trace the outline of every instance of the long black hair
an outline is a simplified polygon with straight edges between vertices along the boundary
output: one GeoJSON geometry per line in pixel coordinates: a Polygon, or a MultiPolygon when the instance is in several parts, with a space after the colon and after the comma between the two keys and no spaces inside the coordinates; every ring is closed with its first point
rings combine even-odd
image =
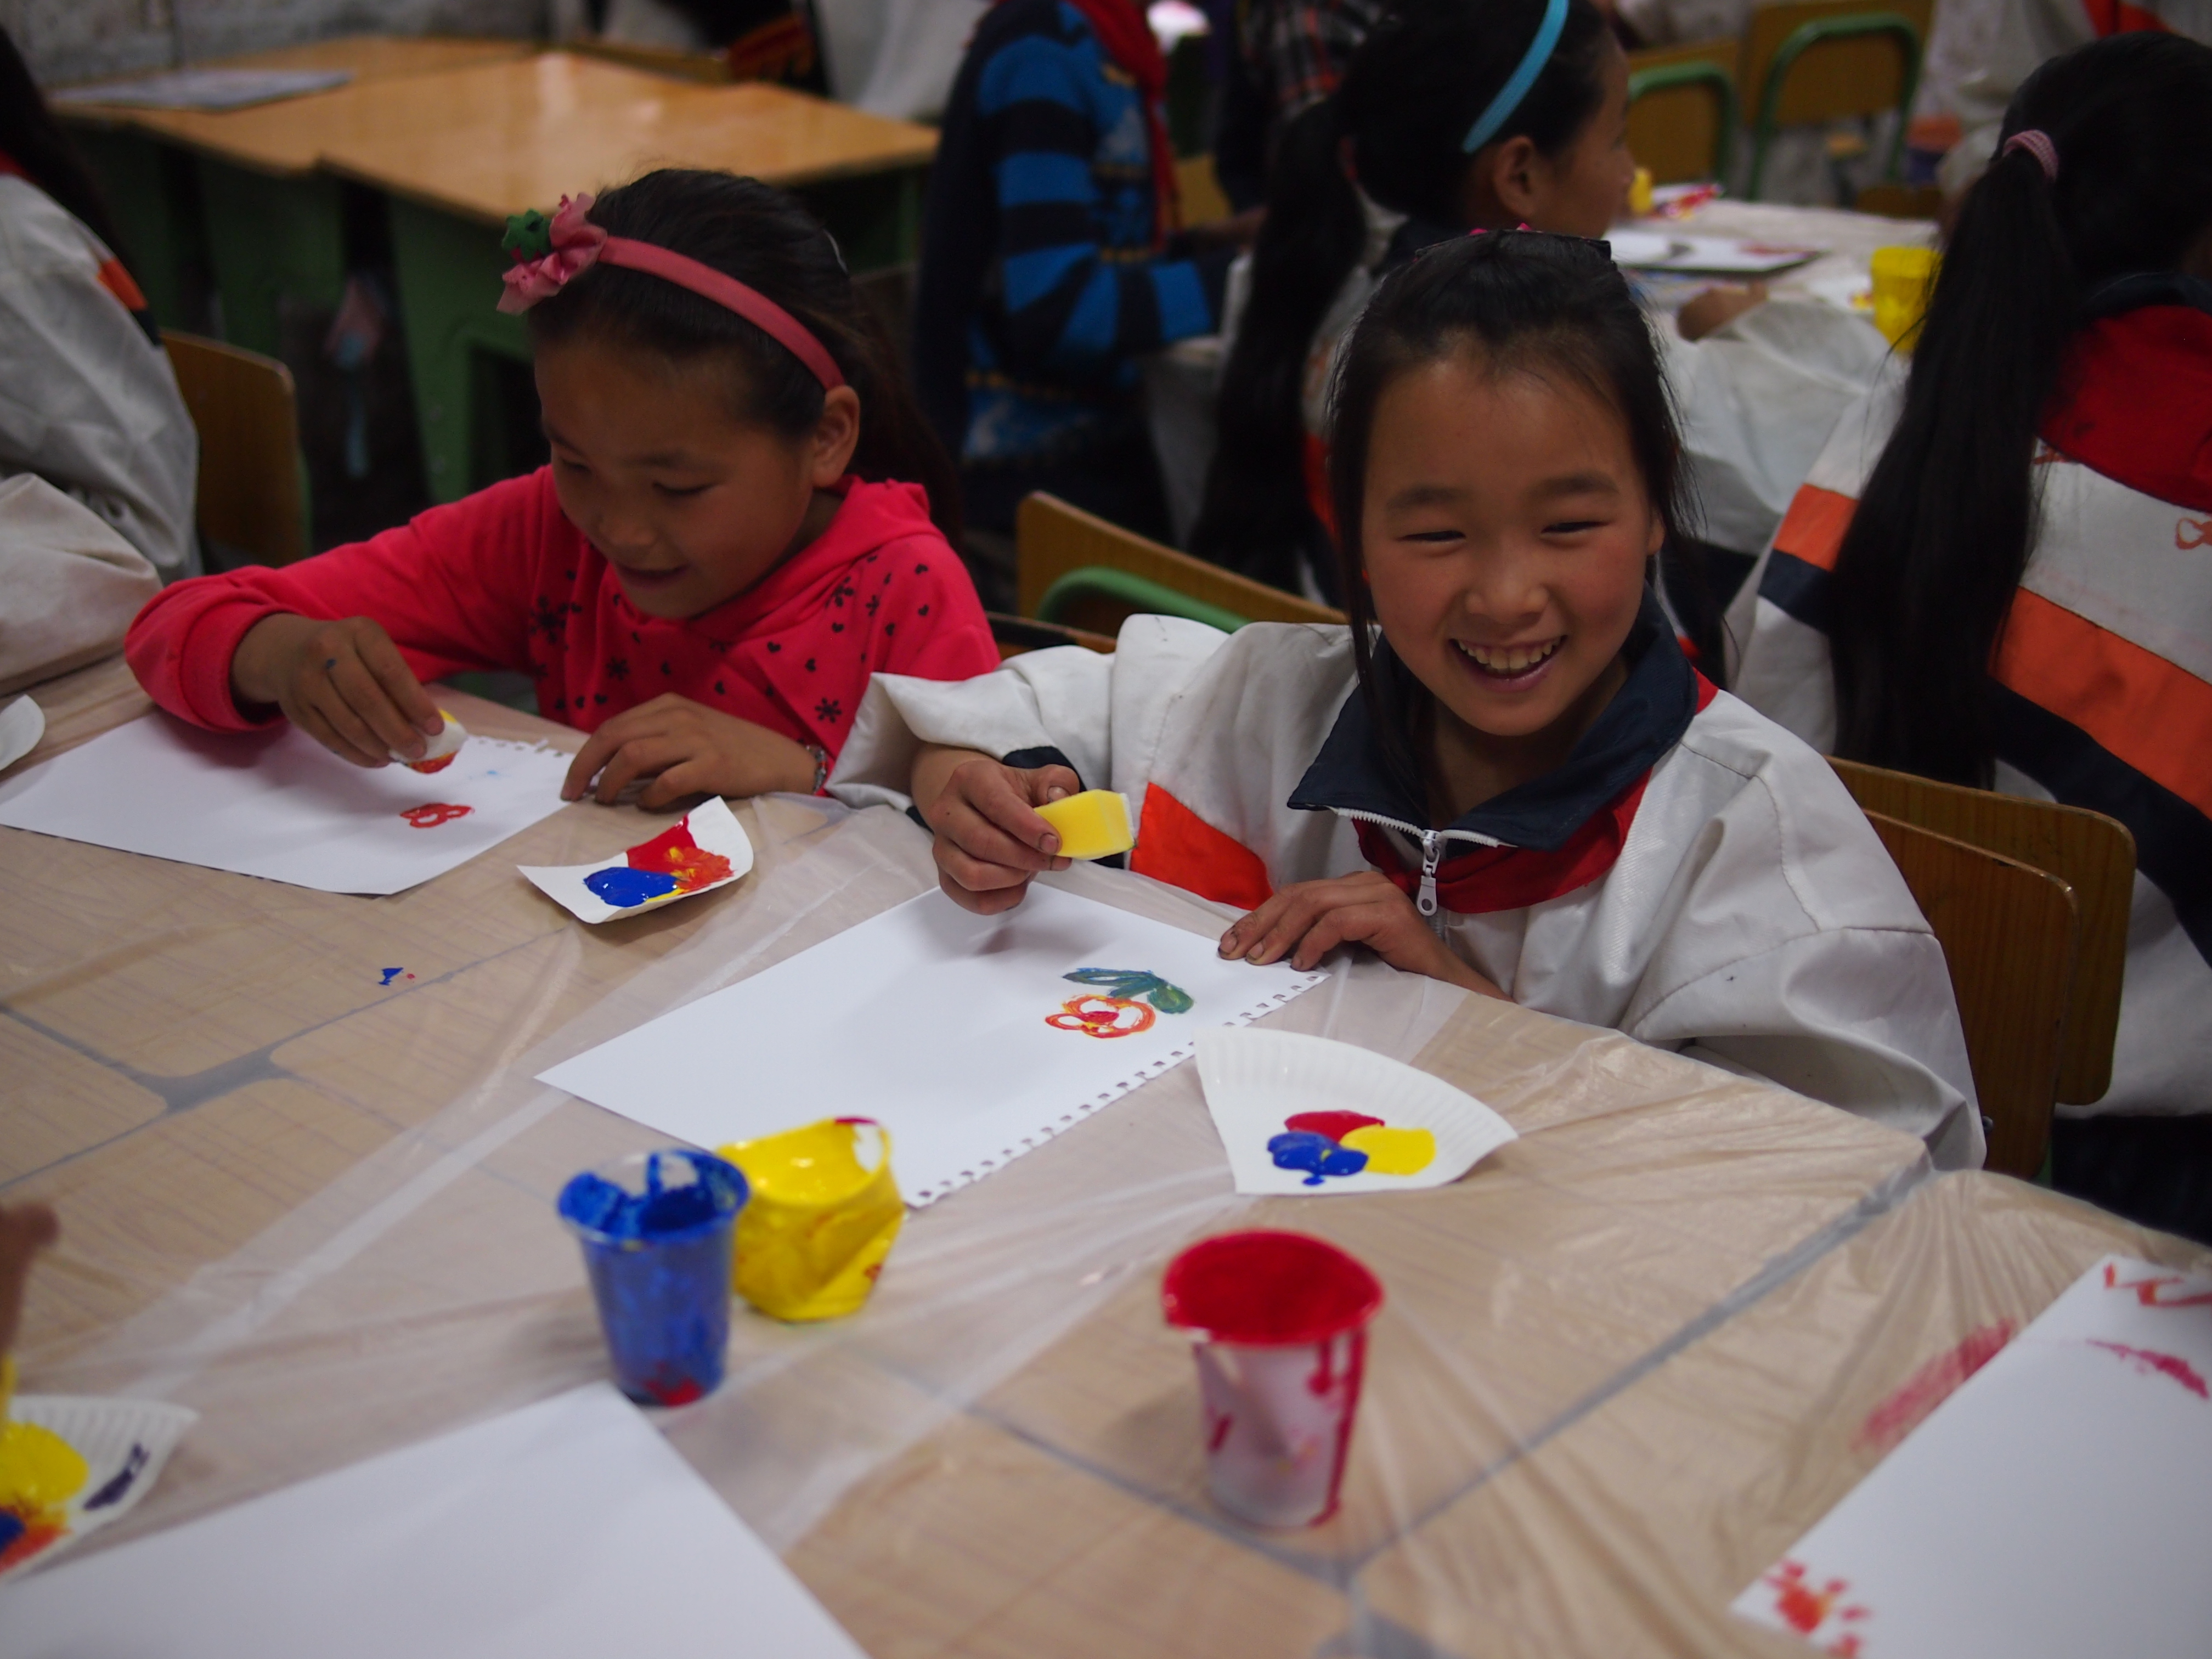
{"type": "MultiPolygon", "coordinates": [[[[660,169],[597,197],[587,217],[611,234],[649,242],[690,257],[751,287],[787,311],[819,339],[860,398],[862,426],[851,470],[863,479],[917,483],[927,491],[932,519],[957,547],[961,530],[957,477],[944,448],[922,418],[878,320],[855,290],[832,237],[795,199],[755,179],[712,170],[660,169]]],[[[717,355],[737,362],[741,416],[796,441],[813,429],[823,411],[824,387],[798,358],[755,325],[717,303],[653,275],[600,262],[527,313],[533,341],[551,343],[575,338],[604,339],[681,363],[717,355]]]]}
{"type": "MultiPolygon", "coordinates": [[[[1250,296],[1224,377],[1218,404],[1218,441],[1191,543],[1194,553],[1261,580],[1296,590],[1303,556],[1324,570],[1330,565],[1326,533],[1312,514],[1304,488],[1303,380],[1316,331],[1358,259],[1367,234],[1360,190],[1380,206],[1419,221],[1463,229],[1462,186],[1470,162],[1461,142],[1525,55],[1547,10],[1546,0],[1401,0],[1357,48],[1336,95],[1300,115],[1284,131],[1270,173],[1265,221],[1253,254],[1250,296]]],[[[1564,31],[1547,65],[1492,142],[1525,136],[1547,157],[1568,149],[1602,103],[1609,34],[1603,16],[1589,0],[1570,0],[1564,31]]]]}
{"type": "Polygon", "coordinates": [[[129,261],[100,191],[73,143],[52,115],[19,51],[5,28],[0,27],[0,151],[13,158],[33,183],[88,228],[127,267],[129,261]]]}
{"type": "Polygon", "coordinates": [[[2066,347],[2082,324],[2085,301],[2115,276],[2175,269],[2212,220],[2212,48],[2170,35],[2145,32],[2112,37],[2045,64],[2021,87],[2006,116],[2004,136],[2036,129],[2049,136],[2059,161],[2055,181],[2026,148],[1999,155],[1966,198],[1917,340],[1899,422],[1866,486],[1838,555],[1830,588],[1839,756],[1983,787],[1991,781],[1994,742],[1989,667],[2032,549],[2038,507],[2033,463],[2039,421],[2059,386],[2066,347]]]}
{"type": "Polygon", "coordinates": [[[1425,720],[1430,694],[1410,676],[1380,672],[1375,647],[1376,615],[1367,583],[1361,532],[1375,409],[1389,384],[1409,369],[1461,353],[1471,354],[1493,374],[1556,374],[1592,392],[1619,415],[1650,502],[1673,541],[1687,519],[1688,508],[1676,416],[1652,329],[1605,244],[1561,234],[1516,231],[1476,234],[1435,245],[1383,281],[1346,341],[1331,388],[1329,415],[1331,502],[1338,526],[1339,579],[1350,617],[1358,678],[1392,777],[1415,800],[1430,798],[1413,738],[1425,720]]]}

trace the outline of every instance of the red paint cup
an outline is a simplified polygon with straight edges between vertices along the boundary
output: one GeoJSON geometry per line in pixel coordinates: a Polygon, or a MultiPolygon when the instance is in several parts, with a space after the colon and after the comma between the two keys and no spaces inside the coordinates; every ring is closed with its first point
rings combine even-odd
{"type": "Polygon", "coordinates": [[[1289,1528],[1316,1524],[1335,1512],[1363,1376],[1367,1324],[1383,1302],[1382,1286],[1355,1258],[1318,1238],[1287,1231],[1251,1231],[1206,1239],[1177,1256],[1166,1269],[1161,1293],[1164,1317],[1193,1337],[1204,1413],[1209,1489],[1224,1510],[1260,1527],[1289,1528]]]}

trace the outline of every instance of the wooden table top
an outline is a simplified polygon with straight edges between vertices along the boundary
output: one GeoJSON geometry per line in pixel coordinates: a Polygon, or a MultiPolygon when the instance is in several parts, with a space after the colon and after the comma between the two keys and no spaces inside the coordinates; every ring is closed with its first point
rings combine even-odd
{"type": "Polygon", "coordinates": [[[318,158],[313,109],[334,95],[395,79],[530,58],[540,49],[536,42],[518,39],[356,35],[208,60],[189,66],[204,69],[347,70],[355,78],[344,87],[243,109],[223,112],[146,108],[136,106],[63,103],[52,106],[64,122],[106,128],[132,128],[264,172],[296,175],[312,170],[318,158]]]}
{"type": "Polygon", "coordinates": [[[882,118],[783,88],[757,82],[718,87],[692,84],[572,53],[548,53],[525,63],[494,64],[394,84],[319,118],[324,164],[336,173],[433,207],[493,225],[532,206],[550,210],[563,195],[605,188],[660,164],[722,168],[787,187],[926,164],[935,153],[935,132],[916,124],[882,118]]]}
{"type": "Polygon", "coordinates": [[[517,210],[555,206],[562,195],[605,187],[662,163],[723,168],[786,186],[926,164],[935,152],[934,131],[763,82],[707,87],[573,53],[511,51],[517,43],[369,40],[287,49],[295,58],[260,67],[343,67],[353,47],[367,47],[356,81],[331,91],[223,113],[77,106],[73,118],[128,125],[238,166],[280,176],[303,176],[319,167],[425,204],[495,226],[517,210]],[[420,47],[455,49],[441,61],[420,47]],[[501,49],[471,57],[471,47],[501,49]]]}

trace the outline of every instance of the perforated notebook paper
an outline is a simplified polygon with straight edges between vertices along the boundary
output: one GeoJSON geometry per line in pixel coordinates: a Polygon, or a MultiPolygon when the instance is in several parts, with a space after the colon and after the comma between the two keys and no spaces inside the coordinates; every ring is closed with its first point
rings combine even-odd
{"type": "Polygon", "coordinates": [[[682,1140],[710,1148],[829,1116],[870,1116],[891,1133],[894,1171],[908,1203],[923,1206],[1009,1162],[1193,1054],[1200,1030],[1247,1023],[1286,1002],[1325,976],[1220,959],[1212,939],[1039,884],[1017,909],[995,918],[972,916],[938,892],[909,901],[738,984],[714,993],[543,1073],[540,1079],[682,1140]]]}

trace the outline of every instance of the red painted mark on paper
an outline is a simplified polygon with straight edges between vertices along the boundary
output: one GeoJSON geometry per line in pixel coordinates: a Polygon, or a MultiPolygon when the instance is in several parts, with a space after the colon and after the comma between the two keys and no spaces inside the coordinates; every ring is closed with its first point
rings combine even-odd
{"type": "Polygon", "coordinates": [[[2093,1339],[2084,1339],[2086,1345],[2110,1352],[2129,1361],[2142,1375],[2160,1374],[2169,1377],[2201,1398],[2212,1400],[2212,1389],[2209,1389],[2205,1378],[2179,1357],[2118,1343],[2093,1339]]]}
{"type": "Polygon", "coordinates": [[[1861,1634],[1844,1627],[1867,1620],[1870,1611],[1863,1606],[1844,1602],[1850,1588],[1846,1580],[1833,1577],[1816,1585],[1802,1563],[1786,1558],[1763,1581],[1774,1594],[1774,1612],[1789,1628],[1814,1642],[1824,1651],[1840,1659],[1855,1659],[1862,1651],[1861,1634]]]}
{"type": "Polygon", "coordinates": [[[1285,1120],[1285,1127],[1290,1131],[1316,1133],[1340,1142],[1346,1134],[1363,1127],[1384,1127],[1384,1120],[1351,1110],[1322,1110],[1292,1115],[1285,1120]]]}
{"type": "Polygon", "coordinates": [[[2165,1294],[2165,1287],[2190,1282],[2179,1273],[2158,1274],[2149,1278],[2124,1281],[2120,1280],[2118,1264],[2108,1262],[2104,1267],[2103,1279],[2105,1288],[2120,1291],[2133,1291],[2142,1305],[2167,1309],[2212,1305],[2212,1291],[2179,1295],[2165,1294]]]}
{"type": "Polygon", "coordinates": [[[1854,1449],[1886,1455],[1932,1413],[1934,1409],[2000,1352],[2015,1332],[2008,1319],[1977,1328],[1953,1349],[1927,1362],[1869,1413],[1854,1437],[1854,1449]]]}
{"type": "Polygon", "coordinates": [[[428,803],[401,811],[400,816],[414,828],[432,828],[471,814],[474,809],[470,805],[445,803],[428,803]]]}
{"type": "Polygon", "coordinates": [[[2175,534],[2176,549],[2185,550],[2212,546],[2212,520],[2197,520],[2184,517],[2178,520],[2175,534]]]}

